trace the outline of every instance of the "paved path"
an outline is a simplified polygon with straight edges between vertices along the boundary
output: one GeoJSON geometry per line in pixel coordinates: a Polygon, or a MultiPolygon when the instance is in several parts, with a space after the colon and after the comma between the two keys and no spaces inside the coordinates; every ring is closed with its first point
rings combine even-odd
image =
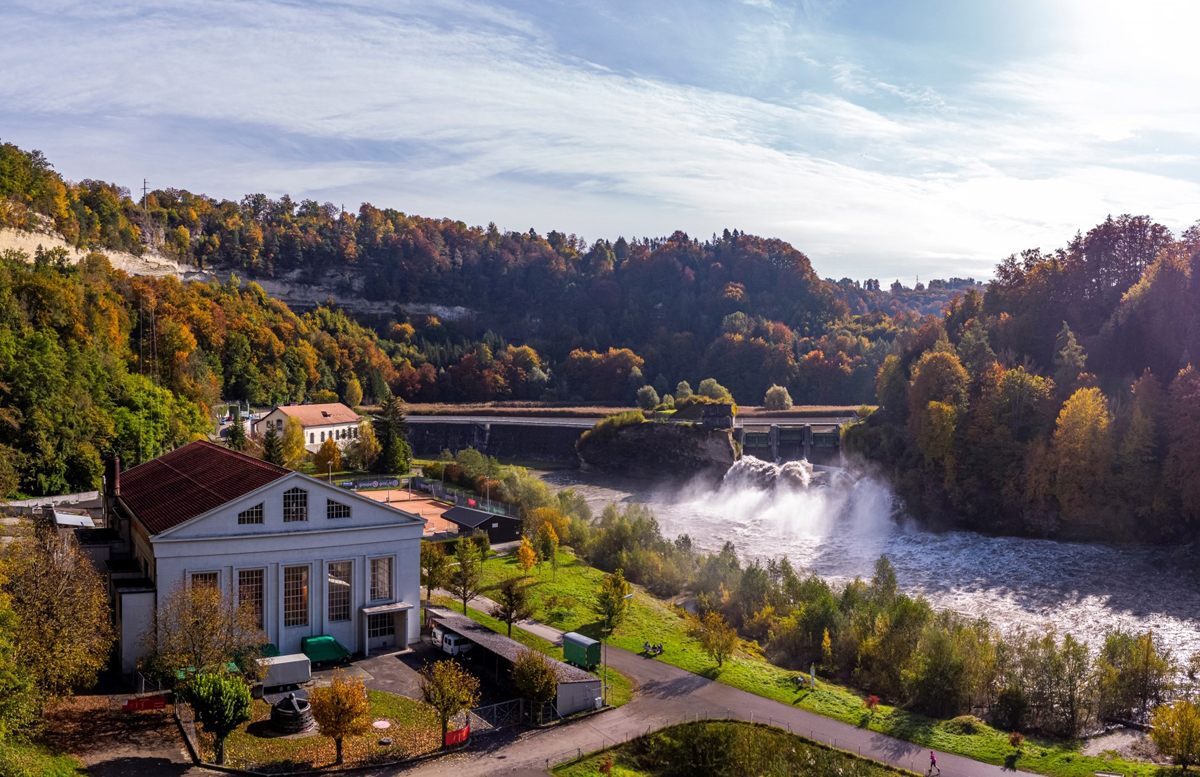
{"type": "MultiPolygon", "coordinates": [[[[607,663],[634,681],[639,690],[635,698],[624,706],[575,722],[545,730],[528,732],[488,745],[484,736],[476,739],[484,751],[436,760],[402,773],[406,775],[488,775],[539,767],[560,762],[567,753],[586,753],[667,725],[705,717],[750,720],[786,728],[805,737],[890,764],[923,773],[929,765],[929,750],[885,735],[866,730],[764,698],[653,659],[613,647],[607,647],[607,663]]],[[[995,777],[1015,771],[938,751],[937,758],[943,777],[995,777]]],[[[520,627],[558,643],[562,632],[541,623],[523,622],[520,627]]],[[[470,603],[477,609],[488,611],[491,603],[480,596],[470,603]]]]}

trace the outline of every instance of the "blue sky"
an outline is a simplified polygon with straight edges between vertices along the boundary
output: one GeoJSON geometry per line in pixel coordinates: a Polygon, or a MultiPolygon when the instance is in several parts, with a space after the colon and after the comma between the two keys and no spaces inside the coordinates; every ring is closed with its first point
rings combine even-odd
{"type": "Polygon", "coordinates": [[[666,235],[679,228],[701,238],[728,227],[786,239],[808,254],[822,277],[901,279],[989,275],[997,259],[1026,247],[1054,247],[1112,213],[1149,213],[1177,232],[1200,218],[1200,70],[1193,53],[1200,3],[951,0],[901,3],[827,0],[512,1],[250,0],[72,3],[55,0],[9,0],[0,6],[6,45],[0,49],[0,139],[42,149],[68,179],[100,178],[138,189],[142,180],[233,199],[257,191],[356,206],[359,202],[509,229],[574,232],[586,238],[666,235]]]}

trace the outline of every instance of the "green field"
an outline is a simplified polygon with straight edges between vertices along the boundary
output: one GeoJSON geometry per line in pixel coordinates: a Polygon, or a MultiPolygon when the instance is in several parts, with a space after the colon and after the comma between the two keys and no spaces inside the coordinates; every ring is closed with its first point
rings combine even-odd
{"type": "MultiPolygon", "coordinates": [[[[980,724],[973,733],[962,733],[960,726],[882,704],[870,715],[865,708],[862,695],[850,689],[817,679],[817,689],[797,689],[798,672],[775,666],[744,648],[721,669],[686,632],[684,618],[677,610],[636,586],[628,616],[610,639],[610,644],[639,653],[645,640],[664,644],[664,653],[658,660],[776,701],[925,746],[986,762],[1059,777],[1092,777],[1097,770],[1156,777],[1178,771],[1117,758],[1087,757],[1080,754],[1081,741],[1055,742],[1029,737],[1019,754],[1009,745],[1007,733],[980,724]]],[[[545,563],[531,575],[539,582],[532,590],[537,607],[536,619],[566,631],[577,631],[599,639],[599,625],[589,605],[604,573],[576,559],[569,550],[561,550],[557,577],[545,563]],[[546,608],[549,597],[559,597],[558,608],[546,608]],[[567,597],[575,602],[574,607],[560,604],[567,597]]],[[[522,572],[512,556],[493,558],[484,564],[485,579],[488,585],[522,572]]]]}
{"type": "Polygon", "coordinates": [[[553,774],[563,777],[592,777],[606,772],[617,777],[666,777],[670,775],[711,775],[715,777],[738,777],[742,775],[785,776],[802,774],[847,777],[890,777],[913,774],[815,743],[798,736],[765,726],[735,721],[705,721],[669,727],[620,745],[593,753],[553,769],[553,774]]]}
{"type": "MultiPolygon", "coordinates": [[[[563,659],[562,648],[515,625],[512,630],[512,638],[525,646],[559,660],[563,659]]],[[[609,702],[611,706],[618,707],[628,702],[633,694],[631,681],[615,670],[609,668],[609,702]]],[[[469,606],[465,615],[501,634],[507,634],[506,624],[469,606]]],[[[443,597],[434,597],[434,604],[462,613],[462,604],[443,597]]],[[[591,673],[601,677],[602,669],[597,669],[591,673]]]]}

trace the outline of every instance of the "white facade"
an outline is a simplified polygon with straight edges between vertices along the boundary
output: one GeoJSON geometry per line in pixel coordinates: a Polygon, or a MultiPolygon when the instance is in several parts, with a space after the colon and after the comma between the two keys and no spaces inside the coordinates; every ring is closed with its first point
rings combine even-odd
{"type": "MultiPolygon", "coordinates": [[[[320,424],[305,424],[303,420],[301,422],[304,433],[305,447],[309,452],[317,452],[325,440],[331,437],[337,441],[339,447],[344,448],[358,438],[358,421],[320,424]]],[[[254,424],[254,431],[264,433],[269,426],[274,426],[278,435],[282,436],[288,416],[282,409],[276,408],[254,424]]]]}
{"type": "MultiPolygon", "coordinates": [[[[292,473],[156,535],[134,532],[134,554],[155,585],[157,602],[161,607],[176,586],[213,581],[240,601],[261,602],[263,631],[283,654],[299,653],[303,637],[330,635],[353,653],[402,648],[419,639],[420,545],[424,524],[423,519],[297,473],[292,473]]],[[[122,641],[122,669],[131,671],[146,648],[122,641]]]]}

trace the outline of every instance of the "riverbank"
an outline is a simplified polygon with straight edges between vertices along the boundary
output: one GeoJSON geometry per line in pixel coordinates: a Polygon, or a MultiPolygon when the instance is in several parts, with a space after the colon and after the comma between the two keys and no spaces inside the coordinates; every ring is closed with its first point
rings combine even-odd
{"type": "MultiPolygon", "coordinates": [[[[688,631],[682,613],[636,586],[628,617],[611,637],[609,644],[637,654],[645,640],[664,644],[664,652],[658,661],[780,703],[915,744],[995,765],[1061,777],[1090,777],[1097,771],[1116,771],[1144,777],[1160,777],[1163,767],[1116,758],[1086,757],[1081,752],[1082,741],[1058,742],[1030,737],[1018,753],[1009,743],[1008,733],[974,721],[934,719],[881,703],[873,712],[867,711],[862,693],[817,678],[815,688],[807,686],[807,676],[766,662],[753,643],[741,642],[738,652],[719,669],[688,631]]],[[[539,583],[531,590],[536,610],[535,618],[564,631],[574,630],[598,638],[597,623],[589,605],[604,573],[579,561],[571,552],[561,551],[557,575],[545,565],[533,575],[539,583]]],[[[521,572],[511,556],[490,559],[484,566],[485,582],[491,584],[521,572]]]]}

